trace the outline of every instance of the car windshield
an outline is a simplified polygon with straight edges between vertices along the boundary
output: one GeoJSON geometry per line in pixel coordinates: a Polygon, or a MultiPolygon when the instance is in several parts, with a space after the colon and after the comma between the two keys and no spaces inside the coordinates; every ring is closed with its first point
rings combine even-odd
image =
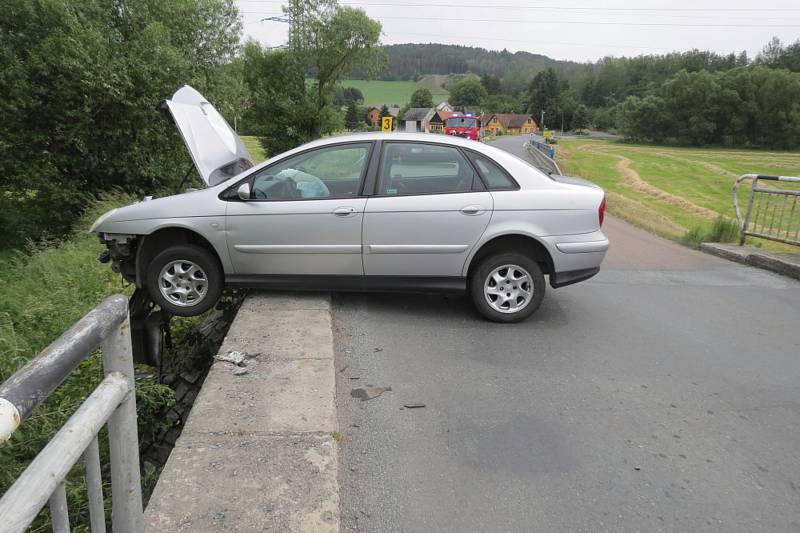
{"type": "Polygon", "coordinates": [[[447,119],[446,127],[451,128],[473,128],[477,126],[477,119],[473,117],[453,117],[447,119]]]}

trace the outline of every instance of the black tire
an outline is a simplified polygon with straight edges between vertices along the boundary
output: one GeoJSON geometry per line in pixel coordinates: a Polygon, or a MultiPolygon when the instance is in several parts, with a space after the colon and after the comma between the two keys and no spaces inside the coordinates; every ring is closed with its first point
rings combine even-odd
{"type": "MultiPolygon", "coordinates": [[[[146,276],[147,289],[153,301],[163,309],[176,316],[194,316],[199,315],[212,308],[216,303],[222,291],[224,283],[224,276],[218,259],[208,250],[199,246],[186,244],[172,246],[157,254],[147,267],[146,276]],[[189,264],[194,264],[202,274],[191,280],[185,279],[175,280],[180,283],[193,283],[198,290],[194,291],[201,297],[195,297],[193,302],[189,299],[181,306],[177,299],[169,299],[161,292],[160,277],[162,269],[171,263],[182,261],[187,262],[179,268],[184,268],[189,264]],[[206,283],[200,283],[200,279],[205,279],[206,283]]],[[[164,281],[165,291],[169,286],[164,281]]]]}
{"type": "Polygon", "coordinates": [[[488,320],[503,323],[512,323],[522,321],[534,313],[539,307],[544,297],[545,291],[545,280],[540,266],[529,256],[515,252],[499,252],[491,255],[483,259],[472,272],[469,281],[469,292],[474,305],[479,313],[488,320]],[[513,265],[526,271],[529,276],[533,292],[527,303],[518,311],[501,312],[492,306],[484,292],[484,288],[488,278],[494,270],[505,265],[513,265]]]}

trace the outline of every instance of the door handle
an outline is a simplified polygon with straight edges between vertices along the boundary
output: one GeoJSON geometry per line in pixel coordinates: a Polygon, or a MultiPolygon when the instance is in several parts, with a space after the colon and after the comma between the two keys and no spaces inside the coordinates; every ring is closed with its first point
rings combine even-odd
{"type": "Polygon", "coordinates": [[[335,209],[334,208],[333,213],[335,216],[344,217],[350,216],[356,212],[356,209],[353,207],[339,207],[335,209]]]}
{"type": "Polygon", "coordinates": [[[481,214],[485,211],[481,206],[475,205],[465,206],[465,207],[461,208],[460,212],[465,215],[477,215],[481,214]]]}

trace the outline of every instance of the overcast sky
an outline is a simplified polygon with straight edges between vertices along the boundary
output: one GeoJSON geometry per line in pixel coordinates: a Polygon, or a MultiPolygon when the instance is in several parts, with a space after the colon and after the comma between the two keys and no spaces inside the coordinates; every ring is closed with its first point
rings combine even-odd
{"type": "MultiPolygon", "coordinates": [[[[796,0],[651,0],[634,1],[572,0],[549,1],[494,0],[340,0],[340,4],[361,7],[371,17],[381,22],[383,29],[382,42],[386,44],[430,42],[477,46],[493,49],[523,50],[555,58],[579,61],[595,60],[607,55],[634,55],[688,50],[693,48],[708,49],[722,53],[746,51],[751,58],[775,35],[786,43],[800,39],[800,3],[796,0]]],[[[237,0],[246,35],[268,46],[278,46],[286,41],[287,24],[260,20],[266,17],[281,14],[282,0],[237,0]]]]}

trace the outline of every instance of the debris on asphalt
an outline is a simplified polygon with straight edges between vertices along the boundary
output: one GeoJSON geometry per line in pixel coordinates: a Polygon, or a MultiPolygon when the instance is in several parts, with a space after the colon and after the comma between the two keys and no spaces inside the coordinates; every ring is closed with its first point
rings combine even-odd
{"type": "Polygon", "coordinates": [[[634,470],[639,471],[641,470],[641,467],[639,466],[634,466],[634,470]]]}
{"type": "Polygon", "coordinates": [[[404,407],[410,409],[425,408],[427,404],[421,403],[409,403],[407,404],[403,404],[404,407]]]}
{"type": "Polygon", "coordinates": [[[214,356],[215,360],[228,363],[234,366],[232,372],[235,375],[240,376],[248,373],[247,365],[248,367],[247,359],[256,357],[262,354],[260,352],[251,354],[239,351],[230,351],[223,354],[218,354],[214,356]]]}
{"type": "Polygon", "coordinates": [[[343,373],[349,366],[350,365],[346,365],[340,369],[339,372],[339,373],[343,373]]]}
{"type": "Polygon", "coordinates": [[[245,353],[240,351],[230,351],[224,354],[218,354],[214,356],[214,359],[225,362],[233,364],[239,366],[245,361],[246,357],[245,353]]]}
{"type": "Polygon", "coordinates": [[[214,356],[214,360],[230,363],[237,366],[246,366],[243,364],[247,358],[253,358],[262,354],[258,353],[249,354],[244,352],[238,351],[230,351],[224,354],[218,354],[214,356]]]}
{"type": "Polygon", "coordinates": [[[383,350],[383,348],[377,347],[375,348],[374,349],[374,353],[382,352],[383,350]]]}
{"type": "Polygon", "coordinates": [[[371,400],[379,396],[384,392],[388,391],[392,391],[392,387],[381,387],[367,384],[366,386],[352,389],[350,395],[354,398],[360,399],[363,401],[371,400]]]}
{"type": "Polygon", "coordinates": [[[349,379],[352,380],[359,380],[360,378],[360,376],[350,376],[349,379]]]}

